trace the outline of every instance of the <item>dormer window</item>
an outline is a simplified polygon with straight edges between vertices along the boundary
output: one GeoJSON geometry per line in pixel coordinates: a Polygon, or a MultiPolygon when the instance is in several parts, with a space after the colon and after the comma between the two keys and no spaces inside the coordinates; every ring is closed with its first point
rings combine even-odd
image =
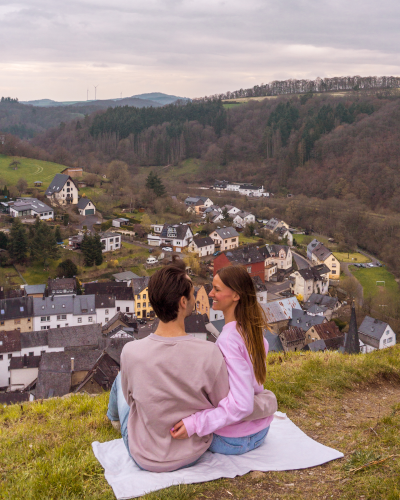
{"type": "Polygon", "coordinates": [[[70,186],[70,182],[68,180],[67,185],[68,186],[70,186]]]}

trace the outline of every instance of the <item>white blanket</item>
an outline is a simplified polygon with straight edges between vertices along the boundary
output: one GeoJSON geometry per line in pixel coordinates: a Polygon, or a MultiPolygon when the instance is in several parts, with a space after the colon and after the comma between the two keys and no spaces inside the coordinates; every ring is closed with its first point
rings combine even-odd
{"type": "Polygon", "coordinates": [[[228,456],[206,452],[195,465],[185,469],[167,473],[158,473],[143,471],[136,466],[129,456],[122,439],[115,440],[103,443],[96,442],[92,443],[94,454],[105,470],[105,477],[112,488],[118,500],[129,499],[141,496],[147,493],[179,484],[185,484],[205,482],[224,477],[229,478],[245,474],[253,470],[262,471],[281,471],[310,468],[344,456],[341,452],[323,445],[310,438],[295,425],[285,414],[277,412],[273,421],[269,432],[263,445],[257,449],[240,456],[228,456]]]}

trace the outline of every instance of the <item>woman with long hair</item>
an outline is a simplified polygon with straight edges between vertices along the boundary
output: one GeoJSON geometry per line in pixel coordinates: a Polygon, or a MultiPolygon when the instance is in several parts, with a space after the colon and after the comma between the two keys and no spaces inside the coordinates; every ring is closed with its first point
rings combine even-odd
{"type": "Polygon", "coordinates": [[[170,432],[175,439],[184,439],[196,434],[200,437],[214,432],[213,440],[209,451],[226,454],[241,454],[256,448],[264,442],[277,407],[275,394],[271,393],[264,415],[256,420],[245,420],[253,413],[254,395],[264,391],[263,387],[266,377],[266,357],[268,350],[268,344],[262,332],[268,326],[264,311],[258,303],[254,283],[245,268],[237,266],[221,268],[214,277],[212,290],[209,295],[213,300],[213,309],[223,311],[226,324],[216,342],[225,359],[229,377],[230,391],[227,397],[221,400],[217,408],[200,411],[178,422],[170,432]]]}

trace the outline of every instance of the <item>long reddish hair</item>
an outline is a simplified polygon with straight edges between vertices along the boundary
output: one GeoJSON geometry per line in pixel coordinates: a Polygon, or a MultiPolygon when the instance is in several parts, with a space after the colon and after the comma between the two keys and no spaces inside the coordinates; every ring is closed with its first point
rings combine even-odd
{"type": "Polygon", "coordinates": [[[224,285],[236,292],[240,298],[234,312],[238,330],[243,339],[251,360],[256,380],[260,384],[264,384],[266,377],[266,353],[264,343],[263,329],[268,327],[266,316],[264,311],[257,300],[256,291],[253,281],[248,272],[242,266],[230,266],[219,269],[217,273],[224,285]]]}

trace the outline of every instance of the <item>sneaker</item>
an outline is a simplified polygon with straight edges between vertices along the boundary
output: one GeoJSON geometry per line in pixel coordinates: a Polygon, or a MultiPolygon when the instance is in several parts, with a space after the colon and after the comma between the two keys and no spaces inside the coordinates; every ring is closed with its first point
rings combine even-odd
{"type": "Polygon", "coordinates": [[[120,431],[121,429],[121,425],[119,420],[115,421],[111,421],[111,423],[113,427],[115,430],[120,431]]]}

